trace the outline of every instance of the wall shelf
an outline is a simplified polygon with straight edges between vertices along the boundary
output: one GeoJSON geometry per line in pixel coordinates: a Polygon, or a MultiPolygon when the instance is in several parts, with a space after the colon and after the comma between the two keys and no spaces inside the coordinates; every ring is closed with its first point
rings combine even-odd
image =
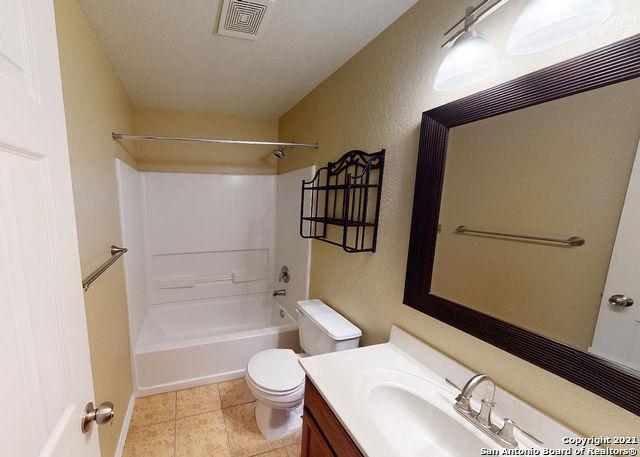
{"type": "Polygon", "coordinates": [[[300,233],[303,238],[311,238],[339,246],[348,253],[365,252],[375,252],[378,232],[379,209],[382,187],[385,149],[371,154],[358,150],[353,150],[346,153],[336,162],[329,162],[327,166],[319,169],[311,181],[302,181],[300,233]]]}
{"type": "Polygon", "coordinates": [[[362,227],[372,227],[376,225],[372,222],[365,222],[345,220],[337,219],[322,217],[303,217],[302,220],[318,223],[322,223],[330,225],[344,226],[345,225],[349,227],[361,226],[362,227]]]}

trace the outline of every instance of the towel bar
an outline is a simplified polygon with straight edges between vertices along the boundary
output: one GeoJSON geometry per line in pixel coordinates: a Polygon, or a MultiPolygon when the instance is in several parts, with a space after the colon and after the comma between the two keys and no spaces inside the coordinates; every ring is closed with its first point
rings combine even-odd
{"type": "Polygon", "coordinates": [[[578,236],[573,236],[566,239],[551,238],[528,235],[523,235],[479,230],[471,229],[463,225],[456,228],[456,233],[463,233],[480,234],[505,237],[519,239],[551,242],[565,244],[571,246],[580,246],[585,244],[585,239],[578,236]]]}
{"type": "Polygon", "coordinates": [[[129,250],[127,249],[112,245],[110,251],[112,256],[97,269],[85,278],[82,283],[83,289],[86,292],[93,282],[124,254],[129,250]]]}

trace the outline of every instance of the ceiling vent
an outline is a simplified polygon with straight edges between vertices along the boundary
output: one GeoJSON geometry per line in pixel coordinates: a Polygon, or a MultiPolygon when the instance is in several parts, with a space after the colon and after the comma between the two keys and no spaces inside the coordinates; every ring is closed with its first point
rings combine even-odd
{"type": "Polygon", "coordinates": [[[268,14],[273,6],[274,0],[224,0],[218,30],[218,34],[251,40],[256,40],[260,34],[261,28],[264,24],[268,14]]]}

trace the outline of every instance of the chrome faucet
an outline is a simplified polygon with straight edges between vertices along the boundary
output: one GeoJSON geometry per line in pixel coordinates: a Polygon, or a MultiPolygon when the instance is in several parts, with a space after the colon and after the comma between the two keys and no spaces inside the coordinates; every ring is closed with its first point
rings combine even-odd
{"type": "Polygon", "coordinates": [[[517,448],[519,444],[514,435],[512,430],[517,429],[533,441],[540,445],[544,445],[543,441],[519,427],[512,420],[505,418],[503,428],[499,427],[492,422],[492,412],[495,405],[494,401],[496,386],[495,382],[488,376],[483,374],[478,374],[469,379],[462,389],[446,378],[446,382],[460,391],[455,399],[454,410],[503,447],[511,449],[517,448]],[[481,400],[480,411],[475,411],[471,406],[471,401],[473,393],[482,384],[486,385],[486,389],[481,400]]]}
{"type": "Polygon", "coordinates": [[[286,289],[278,289],[273,291],[273,295],[274,297],[279,296],[286,296],[286,289]]]}
{"type": "Polygon", "coordinates": [[[474,376],[465,384],[460,393],[456,398],[456,402],[455,407],[458,412],[471,415],[476,419],[479,424],[487,428],[492,428],[491,416],[492,410],[495,405],[494,399],[495,393],[495,383],[488,375],[479,374],[474,376]],[[480,385],[486,383],[487,388],[482,398],[480,410],[476,412],[472,410],[470,403],[473,393],[480,385]]]}

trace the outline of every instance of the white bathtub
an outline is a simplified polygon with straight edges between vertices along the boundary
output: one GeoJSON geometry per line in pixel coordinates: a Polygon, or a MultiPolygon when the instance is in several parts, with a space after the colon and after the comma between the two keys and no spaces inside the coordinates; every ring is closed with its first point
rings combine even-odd
{"type": "Polygon", "coordinates": [[[269,294],[261,294],[219,299],[201,300],[151,306],[145,318],[133,351],[137,390],[137,395],[146,395],[232,379],[242,376],[249,360],[255,353],[268,348],[290,348],[298,352],[299,348],[297,324],[269,294]]]}

